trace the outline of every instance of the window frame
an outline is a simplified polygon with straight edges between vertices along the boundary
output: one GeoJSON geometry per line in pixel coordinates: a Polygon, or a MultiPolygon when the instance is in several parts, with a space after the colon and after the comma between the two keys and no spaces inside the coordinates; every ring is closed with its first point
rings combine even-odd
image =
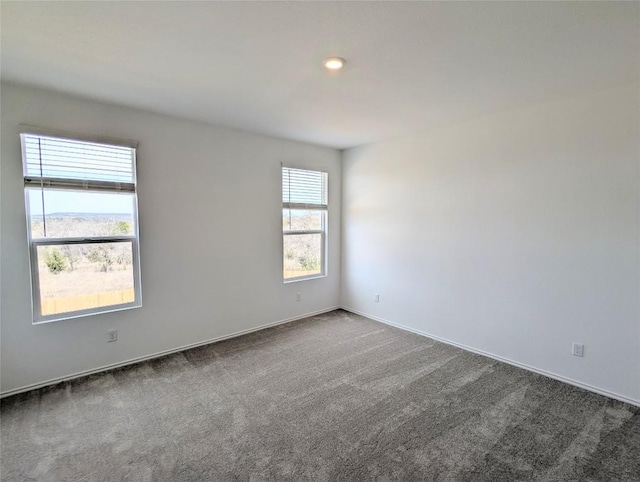
{"type": "Polygon", "coordinates": [[[117,140],[112,138],[92,136],[81,136],[64,132],[25,126],[20,126],[21,148],[23,167],[24,190],[30,270],[32,315],[32,324],[47,323],[142,307],[142,296],[140,258],[137,186],[137,142],[129,140],[117,140]],[[107,243],[131,243],[134,298],[132,302],[108,305],[47,315],[42,315],[42,308],[38,256],[38,246],[64,246],[82,244],[105,244],[107,243]],[[94,192],[109,193],[116,195],[120,193],[133,194],[133,233],[129,235],[73,237],[53,237],[33,238],[32,233],[31,202],[29,194],[33,189],[51,190],[90,193],[94,192]],[[40,187],[34,182],[35,176],[27,176],[25,171],[26,151],[24,135],[51,137],[64,140],[85,142],[131,148],[132,154],[133,183],[123,183],[107,181],[85,181],[73,179],[40,177],[40,187]],[[126,185],[127,189],[122,189],[122,185],[126,185]]]}
{"type": "MultiPolygon", "coordinates": [[[[321,212],[321,229],[309,230],[286,230],[282,225],[281,266],[282,270],[283,284],[322,278],[327,276],[328,226],[328,172],[304,167],[295,167],[282,164],[281,169],[281,183],[282,183],[284,169],[299,170],[324,173],[327,177],[327,202],[326,207],[321,207],[311,204],[299,204],[283,201],[282,205],[281,212],[285,210],[293,211],[297,210],[302,211],[307,211],[312,210],[321,212]],[[285,278],[284,273],[284,263],[285,259],[284,248],[284,240],[286,236],[299,235],[311,235],[314,234],[321,234],[321,249],[320,260],[321,272],[307,275],[285,278]]],[[[283,190],[281,184],[281,192],[283,190]]],[[[283,191],[281,196],[283,198],[283,191]]]]}

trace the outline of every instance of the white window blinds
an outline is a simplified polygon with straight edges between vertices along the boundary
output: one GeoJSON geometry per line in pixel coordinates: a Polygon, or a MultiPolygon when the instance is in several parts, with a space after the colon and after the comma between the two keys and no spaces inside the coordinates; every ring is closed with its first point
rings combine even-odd
{"type": "Polygon", "coordinates": [[[44,185],[54,187],[76,187],[88,189],[111,189],[134,191],[136,182],[135,169],[135,148],[131,147],[75,140],[27,133],[22,134],[24,176],[26,185],[44,185]]]}
{"type": "Polygon", "coordinates": [[[283,209],[317,209],[326,210],[328,205],[328,173],[325,172],[282,167],[283,197],[283,209]]]}

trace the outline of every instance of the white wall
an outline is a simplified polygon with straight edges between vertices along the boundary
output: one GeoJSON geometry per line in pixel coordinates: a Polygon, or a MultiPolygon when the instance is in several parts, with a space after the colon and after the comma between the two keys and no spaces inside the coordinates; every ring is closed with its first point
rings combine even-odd
{"type": "Polygon", "coordinates": [[[395,140],[345,151],[343,155],[343,302],[344,307],[542,370],[640,403],[639,222],[640,97],[637,83],[579,98],[543,104],[432,132],[422,132],[395,140]],[[570,356],[572,341],[586,344],[584,359],[570,356]],[[380,294],[380,303],[373,302],[374,292],[380,294]]]}
{"type": "Polygon", "coordinates": [[[37,383],[195,343],[337,306],[339,302],[340,264],[340,153],[336,150],[240,132],[20,86],[2,85],[1,92],[1,301],[1,389],[3,393],[37,383]],[[138,162],[143,308],[32,326],[28,258],[19,133],[18,126],[22,123],[84,134],[139,140],[138,162]],[[328,277],[289,284],[282,284],[281,249],[281,163],[329,171],[330,192],[328,277]],[[105,331],[117,328],[120,339],[115,343],[106,343],[105,331]],[[295,292],[302,292],[302,301],[295,302],[295,292]]]}

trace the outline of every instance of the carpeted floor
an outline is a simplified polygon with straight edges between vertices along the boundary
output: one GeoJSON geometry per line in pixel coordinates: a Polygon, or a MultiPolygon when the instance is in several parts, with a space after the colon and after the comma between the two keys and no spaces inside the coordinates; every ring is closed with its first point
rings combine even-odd
{"type": "Polygon", "coordinates": [[[580,480],[640,480],[640,409],[342,311],[337,311],[110,372],[3,399],[1,415],[1,480],[111,481],[342,480],[436,480],[449,481],[580,480]]]}

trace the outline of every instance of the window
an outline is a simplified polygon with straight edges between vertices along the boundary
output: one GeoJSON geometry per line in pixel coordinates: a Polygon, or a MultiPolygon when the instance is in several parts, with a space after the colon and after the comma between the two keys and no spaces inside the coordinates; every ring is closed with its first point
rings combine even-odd
{"type": "Polygon", "coordinates": [[[328,174],[324,172],[282,167],[283,195],[283,276],[285,281],[290,281],[324,276],[326,272],[326,235],[328,200],[328,174]]]}
{"type": "Polygon", "coordinates": [[[141,306],[136,185],[136,150],[134,145],[94,142],[41,134],[30,130],[21,134],[27,220],[32,279],[33,315],[34,322],[50,321],[127,308],[141,306]]]}

